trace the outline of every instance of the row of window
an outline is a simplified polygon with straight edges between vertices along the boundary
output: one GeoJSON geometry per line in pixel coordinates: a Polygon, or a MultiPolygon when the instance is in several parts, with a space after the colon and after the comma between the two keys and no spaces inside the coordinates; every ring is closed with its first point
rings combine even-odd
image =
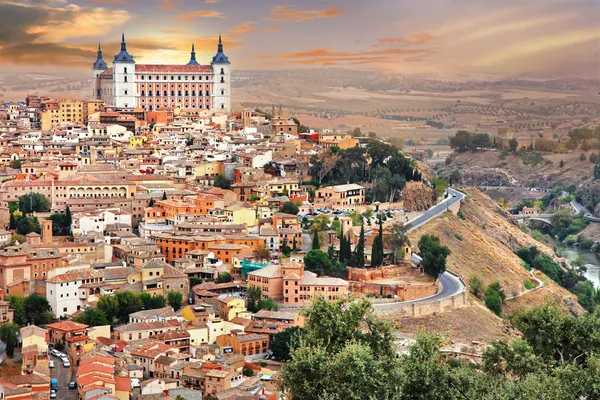
{"type": "MultiPolygon", "coordinates": [[[[154,76],[150,75],[139,75],[140,80],[152,80],[154,76]]],[[[212,79],[209,75],[205,76],[205,80],[208,81],[212,79]]],[[[181,81],[183,76],[179,75],[178,74],[177,79],[177,80],[181,81]]],[[[196,76],[192,74],[191,79],[192,81],[196,80],[196,76]]],[[[163,75],[163,80],[168,80],[168,76],[167,75],[163,75]]],[[[160,80],[160,76],[156,74],[155,79],[156,80],[160,80]]],[[[170,76],[170,80],[175,80],[175,76],[170,76]]],[[[184,80],[189,80],[189,76],[184,76],[184,80]]],[[[198,80],[200,81],[202,80],[202,76],[198,76],[198,80]]],[[[222,68],[221,70],[221,74],[224,74],[224,70],[222,68]]],[[[125,73],[127,73],[127,69],[125,67],[125,73]]]]}
{"type": "MultiPolygon", "coordinates": [[[[161,96],[160,91],[154,91],[150,90],[147,92],[147,96],[161,96]]],[[[182,93],[184,93],[183,96],[190,96],[190,92],[186,90],[186,91],[182,92],[180,89],[178,92],[177,90],[177,96],[182,96],[182,93]]],[[[176,96],[174,90],[170,90],[170,96],[176,96]]],[[[143,90],[141,92],[141,96],[146,96],[146,92],[147,91],[143,90]]],[[[169,96],[168,91],[164,91],[162,96],[169,96]]],[[[194,90],[192,91],[191,92],[191,96],[196,96],[196,91],[194,90]]],[[[210,96],[210,91],[206,91],[204,96],[210,96]]],[[[198,91],[198,96],[203,96],[203,92],[202,91],[198,91]]],[[[224,90],[221,90],[221,95],[224,95],[224,90]]]]}

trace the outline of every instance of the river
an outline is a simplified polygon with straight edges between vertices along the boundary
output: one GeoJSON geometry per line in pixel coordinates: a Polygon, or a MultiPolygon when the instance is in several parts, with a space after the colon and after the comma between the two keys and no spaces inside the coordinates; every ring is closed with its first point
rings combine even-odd
{"type": "Polygon", "coordinates": [[[587,250],[565,245],[564,243],[556,243],[555,245],[562,250],[563,257],[570,261],[580,256],[584,261],[588,271],[583,275],[593,283],[596,288],[600,288],[600,255],[587,250]]]}

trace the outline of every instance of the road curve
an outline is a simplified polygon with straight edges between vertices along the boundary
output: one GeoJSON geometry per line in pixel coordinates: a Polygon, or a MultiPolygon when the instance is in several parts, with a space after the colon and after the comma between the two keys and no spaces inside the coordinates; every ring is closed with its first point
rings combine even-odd
{"type": "MultiPolygon", "coordinates": [[[[375,309],[384,309],[393,307],[401,304],[403,305],[437,300],[449,297],[462,292],[466,287],[459,278],[449,272],[445,272],[440,276],[439,280],[441,288],[437,294],[426,298],[402,302],[385,303],[377,304],[372,304],[375,309]]],[[[430,221],[434,218],[447,211],[449,207],[461,201],[466,197],[464,193],[449,188],[447,197],[441,202],[427,210],[420,216],[408,222],[410,227],[408,232],[411,232],[430,221]]]]}

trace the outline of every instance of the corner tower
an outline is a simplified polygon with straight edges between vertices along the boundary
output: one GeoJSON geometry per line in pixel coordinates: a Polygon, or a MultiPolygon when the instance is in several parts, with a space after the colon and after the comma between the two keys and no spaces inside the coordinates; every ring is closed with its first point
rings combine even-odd
{"type": "Polygon", "coordinates": [[[135,62],[132,56],[127,52],[127,48],[124,36],[124,34],[122,35],[121,50],[114,58],[113,63],[113,82],[114,104],[118,107],[128,107],[132,108],[137,106],[136,101],[135,72],[135,62]]]}
{"type": "Polygon", "coordinates": [[[216,54],[213,58],[211,64],[213,68],[214,78],[214,91],[213,95],[214,103],[214,111],[220,111],[231,112],[230,89],[231,68],[229,59],[224,53],[221,35],[219,35],[218,49],[216,54]]]}
{"type": "Polygon", "coordinates": [[[190,61],[186,64],[189,65],[199,65],[199,64],[196,59],[196,54],[194,44],[192,44],[191,52],[191,56],[190,61]]]}
{"type": "Polygon", "coordinates": [[[102,100],[102,92],[100,76],[102,73],[108,69],[106,62],[103,60],[103,56],[101,46],[99,42],[97,53],[97,58],[93,65],[93,99],[98,100],[102,100]]]}

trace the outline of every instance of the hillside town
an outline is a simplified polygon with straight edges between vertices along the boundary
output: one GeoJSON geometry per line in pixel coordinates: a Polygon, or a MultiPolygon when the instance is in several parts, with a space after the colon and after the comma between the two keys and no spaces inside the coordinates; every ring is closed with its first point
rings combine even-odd
{"type": "MultiPolygon", "coordinates": [[[[427,217],[427,209],[440,203],[444,212],[461,200],[444,189],[436,191],[429,182],[425,183],[413,162],[384,140],[341,132],[309,130],[280,106],[266,112],[250,109],[235,112],[177,107],[151,109],[111,106],[100,100],[54,99],[29,95],[24,103],[6,103],[0,110],[1,163],[0,222],[4,228],[0,233],[0,303],[5,330],[0,335],[6,346],[0,358],[21,361],[19,374],[0,378],[4,399],[156,399],[160,398],[259,399],[269,400],[286,398],[277,381],[286,352],[281,349],[290,329],[305,326],[304,308],[317,298],[336,303],[350,296],[369,297],[389,311],[396,305],[399,314],[414,301],[438,295],[442,271],[426,271],[406,236],[410,222],[427,217]],[[384,187],[356,175],[343,182],[331,173],[339,163],[350,163],[342,167],[374,170],[391,182],[384,187]],[[380,172],[389,159],[395,163],[396,180],[380,172]]],[[[465,292],[463,288],[442,297],[457,306],[464,303],[465,292]]],[[[432,313],[425,306],[411,313],[432,313]]]]}

